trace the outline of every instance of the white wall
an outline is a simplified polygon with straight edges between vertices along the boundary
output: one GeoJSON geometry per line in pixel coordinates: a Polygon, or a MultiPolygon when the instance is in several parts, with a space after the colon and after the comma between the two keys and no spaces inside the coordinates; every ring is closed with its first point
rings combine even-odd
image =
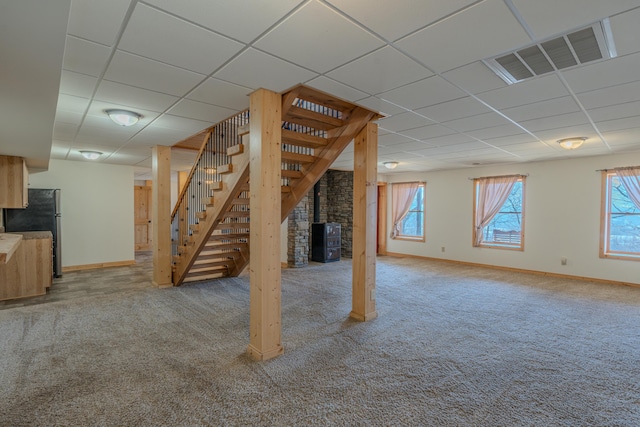
{"type": "Polygon", "coordinates": [[[134,259],[133,168],[129,166],[113,165],[83,161],[77,161],[50,160],[48,171],[29,175],[30,188],[61,188],[62,238],[62,267],[111,262],[129,261],[134,259]]]}
{"type": "MultiPolygon", "coordinates": [[[[599,258],[601,174],[595,170],[624,166],[640,165],[640,152],[631,154],[603,156],[489,167],[482,167],[448,171],[382,175],[382,181],[397,182],[416,180],[426,180],[426,242],[413,242],[388,239],[387,248],[389,252],[406,254],[577,276],[640,284],[640,262],[599,258]],[[471,247],[472,221],[473,184],[468,178],[516,173],[527,174],[525,192],[525,230],[524,251],[503,250],[471,247]],[[562,266],[560,262],[561,256],[568,259],[567,265],[562,266]],[[441,253],[441,247],[445,247],[445,252],[441,253]]],[[[391,217],[391,193],[389,192],[388,219],[391,217]]],[[[391,230],[391,219],[387,229],[391,230]]]]}

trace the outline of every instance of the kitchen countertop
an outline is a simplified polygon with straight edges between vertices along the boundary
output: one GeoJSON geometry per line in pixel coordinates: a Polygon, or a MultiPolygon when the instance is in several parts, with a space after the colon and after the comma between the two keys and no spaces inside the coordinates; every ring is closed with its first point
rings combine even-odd
{"type": "Polygon", "coordinates": [[[24,236],[20,234],[0,233],[0,264],[6,264],[10,259],[13,254],[18,247],[20,243],[24,236]]]}
{"type": "Polygon", "coordinates": [[[24,240],[44,239],[48,238],[52,238],[52,234],[51,231],[26,231],[24,232],[16,232],[4,233],[6,234],[21,235],[24,240]]]}

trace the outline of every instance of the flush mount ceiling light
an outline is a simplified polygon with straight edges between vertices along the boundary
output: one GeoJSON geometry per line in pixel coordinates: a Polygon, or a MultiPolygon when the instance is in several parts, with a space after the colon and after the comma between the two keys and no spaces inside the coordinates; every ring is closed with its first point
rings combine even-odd
{"type": "Polygon", "coordinates": [[[569,138],[561,139],[557,141],[560,146],[565,149],[570,150],[576,149],[580,147],[584,142],[587,138],[585,137],[571,137],[573,138],[569,138]]]}
{"type": "Polygon", "coordinates": [[[388,169],[395,169],[398,165],[399,163],[395,161],[390,161],[392,162],[384,162],[383,165],[388,169]]]}
{"type": "Polygon", "coordinates": [[[104,112],[117,124],[123,126],[131,126],[137,123],[142,116],[140,114],[130,111],[126,110],[114,109],[109,109],[104,112]]]}
{"type": "Polygon", "coordinates": [[[80,150],[81,155],[86,159],[91,160],[95,160],[99,158],[103,153],[102,152],[86,150],[80,150]]]}

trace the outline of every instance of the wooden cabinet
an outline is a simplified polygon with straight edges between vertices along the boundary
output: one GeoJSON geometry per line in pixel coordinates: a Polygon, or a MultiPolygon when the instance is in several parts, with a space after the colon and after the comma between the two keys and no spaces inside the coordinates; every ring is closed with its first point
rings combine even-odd
{"type": "Polygon", "coordinates": [[[5,254],[4,258],[0,257],[0,300],[5,300],[46,294],[46,289],[51,286],[53,274],[52,253],[52,233],[48,232],[41,232],[8,233],[0,235],[7,244],[5,249],[0,254],[5,254]]]}
{"type": "Polygon", "coordinates": [[[8,156],[0,156],[0,208],[25,208],[28,204],[28,172],[25,161],[22,157],[8,156]]]}

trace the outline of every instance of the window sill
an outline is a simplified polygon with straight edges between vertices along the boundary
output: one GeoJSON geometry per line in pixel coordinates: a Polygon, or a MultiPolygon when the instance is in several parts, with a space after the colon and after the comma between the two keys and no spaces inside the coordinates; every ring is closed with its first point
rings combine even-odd
{"type": "Polygon", "coordinates": [[[496,243],[497,244],[489,243],[481,243],[481,244],[476,247],[484,248],[497,249],[506,250],[519,251],[523,252],[525,247],[521,246],[512,246],[496,243]]]}
{"type": "Polygon", "coordinates": [[[614,254],[610,253],[604,254],[600,253],[600,258],[605,259],[626,260],[624,261],[640,261],[640,255],[620,254],[614,254]]]}
{"type": "Polygon", "coordinates": [[[425,242],[425,237],[415,236],[406,236],[400,235],[393,238],[391,239],[394,240],[413,241],[418,242],[425,242]]]}

